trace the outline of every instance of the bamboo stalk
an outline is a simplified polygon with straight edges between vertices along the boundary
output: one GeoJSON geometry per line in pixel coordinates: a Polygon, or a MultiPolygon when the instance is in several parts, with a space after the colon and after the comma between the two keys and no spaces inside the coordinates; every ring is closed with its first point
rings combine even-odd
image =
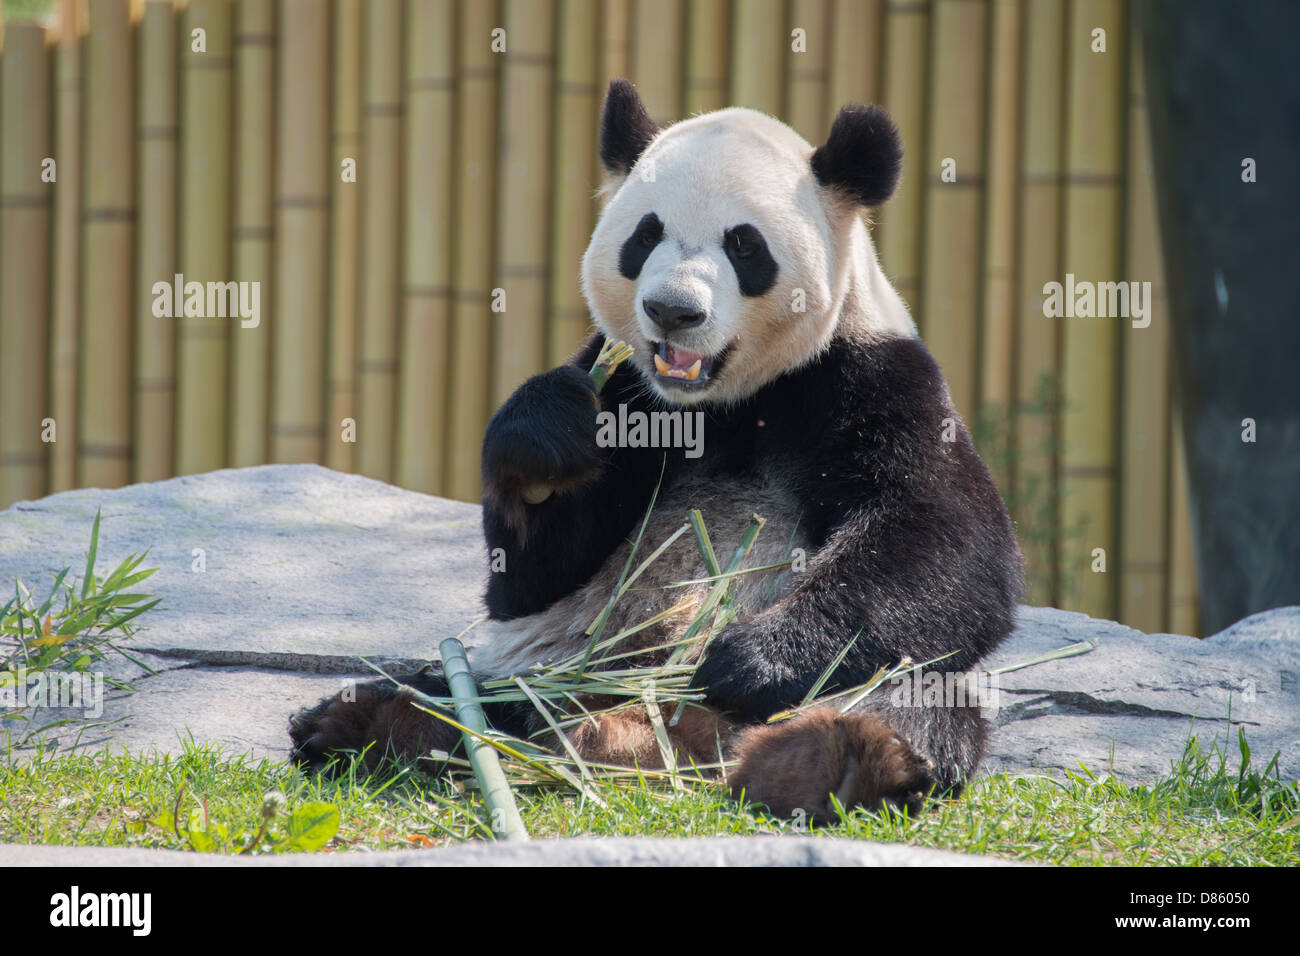
{"type": "Polygon", "coordinates": [[[546,365],[552,367],[561,364],[583,344],[592,323],[579,284],[580,264],[594,224],[596,211],[594,193],[599,180],[597,168],[597,125],[592,118],[600,107],[602,90],[597,81],[597,0],[561,0],[556,68],[555,119],[555,159],[552,171],[553,214],[549,245],[549,298],[546,365]]]}
{"type": "MultiPolygon", "coordinates": [[[[181,159],[180,270],[188,289],[191,283],[226,283],[231,281],[231,175],[233,8],[226,0],[191,0],[183,15],[181,64],[181,159]],[[194,30],[205,30],[206,50],[195,50],[194,30]]],[[[177,348],[176,472],[182,474],[214,470],[226,464],[228,417],[229,336],[237,319],[218,316],[222,308],[209,308],[206,299],[201,315],[180,317],[177,348]]]]}
{"type": "Polygon", "coordinates": [[[1201,636],[1198,601],[1197,574],[1194,543],[1191,526],[1188,481],[1182,424],[1178,412],[1170,421],[1171,437],[1171,492],[1169,497],[1170,529],[1169,560],[1170,564],[1168,629],[1174,633],[1201,636]]]}
{"type": "MultiPolygon", "coordinates": [[[[361,306],[358,330],[357,463],[360,473],[385,481],[392,480],[394,464],[397,374],[397,323],[400,289],[402,76],[401,72],[402,10],[401,0],[372,0],[366,4],[363,58],[363,163],[358,175],[362,192],[361,306]]],[[[475,42],[488,43],[486,30],[475,42]]]]}
{"type": "Polygon", "coordinates": [[[81,342],[78,357],[80,367],[77,423],[78,485],[115,488],[131,480],[132,291],[135,205],[134,94],[133,44],[126,0],[89,0],[85,53],[84,124],[84,156],[91,158],[83,170],[81,342]]]}
{"type": "Polygon", "coordinates": [[[497,220],[497,265],[495,287],[505,291],[504,309],[493,311],[494,336],[493,391],[495,405],[503,403],[526,378],[543,370],[546,358],[547,264],[550,214],[549,201],[550,118],[553,63],[553,4],[548,0],[507,0],[504,23],[511,43],[503,59],[503,91],[500,124],[499,178],[501,194],[497,220]]]}
{"type": "MultiPolygon", "coordinates": [[[[1066,159],[1064,265],[1066,274],[1094,282],[1121,280],[1122,261],[1117,252],[1122,232],[1121,212],[1124,127],[1125,25],[1120,0],[1080,0],[1071,7],[1068,46],[1069,107],[1066,134],[1066,159]],[[1107,52],[1091,53],[1092,30],[1106,29],[1107,52]]],[[[1116,447],[1118,367],[1118,318],[1064,318],[1064,358],[1061,467],[1063,528],[1081,527],[1083,532],[1061,570],[1067,580],[1077,576],[1079,599],[1072,609],[1111,619],[1117,612],[1116,535],[1116,447]],[[1107,573],[1091,570],[1098,547],[1106,551],[1107,573]]]]}
{"type": "Polygon", "coordinates": [[[1024,70],[1018,204],[1019,241],[1016,268],[1018,310],[1016,314],[1016,394],[1018,414],[1014,424],[1016,454],[1012,458],[1013,514],[1020,528],[1026,567],[1026,600],[1034,605],[1059,604],[1059,537],[1054,503],[1058,492],[1056,465],[1059,421],[1056,409],[1059,384],[1060,323],[1044,316],[1044,285],[1062,279],[1063,116],[1065,112],[1064,51],[1066,39],[1065,5],[1030,3],[1023,6],[1025,17],[1022,39],[1024,70]]]}
{"type": "MultiPolygon", "coordinates": [[[[828,116],[833,117],[841,106],[848,104],[876,102],[881,96],[882,47],[884,3],[880,0],[833,0],[831,16],[831,38],[827,101],[828,116]]],[[[824,141],[826,131],[820,131],[817,142],[824,141]]]]}
{"type": "Polygon", "coordinates": [[[633,6],[629,78],[635,83],[650,116],[661,126],[674,122],[680,117],[683,95],[684,61],[683,26],[685,22],[683,0],[637,0],[633,6]]]}
{"type": "Polygon", "coordinates": [[[450,416],[450,442],[447,453],[447,495],[462,500],[477,500],[480,493],[480,451],[490,412],[490,301],[493,266],[493,239],[497,114],[496,103],[498,58],[492,53],[487,37],[498,24],[496,0],[462,6],[458,30],[457,178],[455,294],[452,341],[450,416]]]}
{"type": "MultiPolygon", "coordinates": [[[[273,240],[275,185],[274,153],[275,135],[275,67],[276,13],[275,0],[243,0],[238,4],[235,41],[235,105],[233,263],[235,280],[259,284],[259,304],[272,302],[273,240]]],[[[258,465],[268,461],[270,354],[274,324],[258,315],[255,326],[252,319],[231,322],[231,410],[228,461],[232,467],[258,465]]]]}
{"type": "Polygon", "coordinates": [[[1168,631],[1169,514],[1170,337],[1163,285],[1163,265],[1159,243],[1140,43],[1131,45],[1130,88],[1128,111],[1129,134],[1126,177],[1128,192],[1125,202],[1126,256],[1125,281],[1150,282],[1151,298],[1147,302],[1149,326],[1137,329],[1125,321],[1118,327],[1123,364],[1122,436],[1120,483],[1120,622],[1147,632],[1168,631]]]}
{"type": "MultiPolygon", "coordinates": [[[[601,8],[600,71],[603,81],[600,85],[602,93],[612,79],[628,76],[629,48],[629,27],[631,15],[630,0],[605,0],[601,8]]],[[[600,117],[599,111],[594,118],[598,123],[600,117]]]]}
{"type": "MultiPolygon", "coordinates": [[[[1019,0],[995,0],[992,10],[990,66],[988,169],[984,232],[983,281],[983,323],[979,370],[980,414],[992,414],[1000,425],[1011,413],[1014,402],[1015,310],[1017,304],[1015,277],[1018,174],[1021,84],[1021,13],[1019,0]]],[[[990,461],[1000,488],[1009,488],[1009,476],[1003,462],[990,461]]]]}
{"type": "Polygon", "coordinates": [[[720,109],[728,105],[729,24],[731,11],[729,0],[689,0],[686,16],[686,74],[683,109],[684,116],[720,109]]]}
{"type": "Polygon", "coordinates": [[[810,142],[816,144],[824,141],[829,129],[828,110],[828,83],[833,57],[829,0],[792,0],[784,50],[786,122],[810,142]],[[793,35],[796,30],[803,31],[799,38],[798,49],[793,35]]]}
{"type": "Polygon", "coordinates": [[[177,14],[171,2],[149,2],[139,28],[140,82],[138,92],[138,185],[139,207],[135,302],[135,376],[133,480],[156,481],[173,476],[176,390],[176,334],[179,317],[153,314],[154,285],[160,281],[172,287],[177,270],[178,92],[179,88],[177,14]]]}
{"type": "Polygon", "coordinates": [[[944,373],[956,410],[970,422],[978,415],[978,390],[980,307],[980,249],[983,237],[982,210],[984,196],[987,5],[966,0],[936,0],[933,6],[932,99],[925,166],[926,197],[924,227],[924,268],[921,299],[924,309],[919,323],[930,349],[944,373]]]}
{"type": "Polygon", "coordinates": [[[434,494],[442,491],[446,427],[451,270],[454,169],[454,83],[455,57],[454,6],[451,0],[413,0],[408,7],[406,70],[405,150],[403,203],[405,207],[402,280],[403,318],[399,395],[396,479],[403,487],[434,494]]]}
{"type": "Polygon", "coordinates": [[[774,66],[784,61],[784,53],[788,47],[789,35],[785,30],[784,4],[780,0],[745,0],[734,5],[732,11],[731,66],[731,105],[750,107],[777,117],[783,114],[782,99],[783,87],[781,71],[774,66]]]}
{"type": "Polygon", "coordinates": [[[63,169],[58,188],[54,190],[52,304],[50,354],[50,412],[65,437],[49,446],[49,493],[71,489],[76,484],[77,450],[78,331],[81,305],[80,244],[83,175],[82,152],[82,21],[78,0],[60,0],[60,33],[55,72],[55,147],[63,169]]]}
{"type": "Polygon", "coordinates": [[[915,316],[921,318],[922,199],[925,192],[924,185],[933,171],[924,167],[925,122],[928,75],[926,70],[930,13],[928,4],[886,4],[884,15],[884,43],[883,104],[899,128],[904,151],[903,175],[896,193],[880,211],[875,240],[883,267],[915,316]]]}
{"type": "Polygon", "coordinates": [[[360,197],[358,183],[344,181],[341,174],[345,160],[358,161],[361,144],[361,55],[363,17],[361,0],[337,0],[334,9],[333,40],[333,63],[332,162],[329,171],[331,185],[330,240],[327,415],[325,422],[324,461],[332,469],[353,472],[356,466],[356,445],[353,435],[345,433],[345,420],[356,421],[356,325],[357,319],[360,197]]]}
{"type": "Polygon", "coordinates": [[[495,750],[480,738],[487,732],[487,721],[481,706],[477,701],[478,690],[470,670],[464,647],[456,637],[447,637],[440,643],[440,651],[445,675],[454,700],[458,719],[470,732],[462,734],[469,758],[491,817],[491,830],[512,842],[528,841],[528,836],[495,750]]]}
{"type": "MultiPolygon", "coordinates": [[[[282,0],[277,70],[278,93],[275,218],[275,254],[270,443],[273,462],[320,462],[323,457],[327,289],[329,177],[340,173],[330,165],[328,98],[331,18],[327,6],[309,0],[282,0]]],[[[383,431],[388,432],[392,421],[384,420],[383,431]]]]}
{"type": "MultiPolygon", "coordinates": [[[[0,509],[16,500],[40,498],[46,491],[47,447],[41,436],[48,431],[47,364],[49,293],[48,245],[52,196],[57,182],[43,181],[44,160],[51,155],[51,59],[44,28],[36,24],[14,23],[8,24],[0,66],[0,118],[5,133],[0,171],[0,421],[4,426],[0,442],[0,509]]],[[[75,174],[75,165],[70,163],[63,175],[75,174]]],[[[73,435],[66,432],[63,439],[71,444],[73,435]]]]}

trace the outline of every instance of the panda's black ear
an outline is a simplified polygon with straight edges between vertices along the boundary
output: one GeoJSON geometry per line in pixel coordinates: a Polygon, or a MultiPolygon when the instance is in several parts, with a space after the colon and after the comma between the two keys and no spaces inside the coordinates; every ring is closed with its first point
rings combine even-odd
{"type": "Polygon", "coordinates": [[[645,149],[659,132],[659,128],[649,116],[634,86],[626,79],[617,79],[611,82],[605,99],[600,140],[600,157],[605,168],[613,175],[627,175],[645,149]]]}
{"type": "Polygon", "coordinates": [[[850,105],[842,108],[834,121],[827,141],[813,152],[811,163],[815,177],[822,186],[840,191],[864,206],[879,206],[892,195],[900,179],[903,151],[898,129],[884,110],[875,106],[850,105]]]}

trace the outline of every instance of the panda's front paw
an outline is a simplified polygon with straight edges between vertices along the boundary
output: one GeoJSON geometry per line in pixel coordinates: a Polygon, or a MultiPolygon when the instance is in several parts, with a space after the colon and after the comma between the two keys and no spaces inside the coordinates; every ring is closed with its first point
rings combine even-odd
{"type": "Polygon", "coordinates": [[[711,642],[692,679],[691,688],[704,691],[707,703],[744,721],[753,722],[763,720],[775,713],[800,702],[810,685],[809,679],[786,662],[775,626],[761,617],[733,624],[711,642]]]}
{"type": "Polygon", "coordinates": [[[553,494],[581,486],[598,475],[604,460],[596,441],[597,419],[600,403],[588,375],[576,366],[563,366],[527,380],[494,415],[488,427],[483,444],[482,471],[485,498],[512,508],[521,500],[531,505],[540,504],[553,494]]]}

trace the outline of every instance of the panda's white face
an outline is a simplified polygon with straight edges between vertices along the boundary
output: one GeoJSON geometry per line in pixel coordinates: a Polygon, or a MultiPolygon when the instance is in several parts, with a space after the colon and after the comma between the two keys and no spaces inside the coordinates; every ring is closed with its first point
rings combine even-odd
{"type": "Polygon", "coordinates": [[[780,374],[808,362],[827,346],[834,332],[849,273],[845,261],[867,237],[853,204],[838,202],[816,183],[809,164],[813,148],[789,127],[759,112],[732,108],[679,123],[658,134],[610,197],[583,259],[582,278],[586,299],[603,333],[635,347],[634,360],[646,380],[668,403],[731,402],[744,398],[780,374]]]}

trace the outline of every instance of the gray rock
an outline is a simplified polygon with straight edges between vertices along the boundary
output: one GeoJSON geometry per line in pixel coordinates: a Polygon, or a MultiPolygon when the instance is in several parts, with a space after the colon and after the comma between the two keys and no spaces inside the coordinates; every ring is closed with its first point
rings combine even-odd
{"type": "Polygon", "coordinates": [[[286,854],[254,858],[144,849],[84,847],[53,847],[0,844],[0,866],[167,866],[215,867],[240,866],[314,867],[435,866],[845,866],[1015,866],[1010,861],[925,848],[840,839],[788,836],[670,839],[626,838],[541,840],[525,843],[473,843],[438,849],[389,851],[372,853],[286,854]]]}
{"type": "MultiPolygon", "coordinates": [[[[133,647],[170,662],[171,671],[136,680],[137,694],[105,700],[112,737],[93,728],[81,737],[84,745],[177,750],[184,735],[272,758],[287,755],[286,720],[291,711],[337,689],[346,673],[367,673],[356,657],[365,653],[391,663],[434,657],[439,638],[458,632],[480,614],[485,561],[477,507],[409,492],[375,481],[306,464],[228,470],[111,490],[85,489],[18,504],[0,513],[0,582],[17,576],[40,590],[54,569],[81,568],[96,507],[103,507],[99,569],[108,570],[129,553],[150,549],[149,563],[161,569],[148,583],[164,604],[147,614],[133,647]],[[206,571],[194,572],[194,548],[203,548],[206,571]]],[[[1284,608],[1256,615],[1205,641],[1174,635],[1145,635],[1113,622],[1048,608],[1023,607],[1016,632],[985,665],[996,670],[1080,641],[1096,642],[1092,652],[1001,674],[997,726],[985,772],[1061,773],[1086,767],[1139,783],[1165,775],[1191,733],[1225,741],[1235,761],[1237,726],[1245,728],[1257,762],[1278,751],[1284,777],[1300,778],[1300,608],[1284,608]]],[[[75,729],[56,732],[64,745],[76,739],[75,729]]]]}

